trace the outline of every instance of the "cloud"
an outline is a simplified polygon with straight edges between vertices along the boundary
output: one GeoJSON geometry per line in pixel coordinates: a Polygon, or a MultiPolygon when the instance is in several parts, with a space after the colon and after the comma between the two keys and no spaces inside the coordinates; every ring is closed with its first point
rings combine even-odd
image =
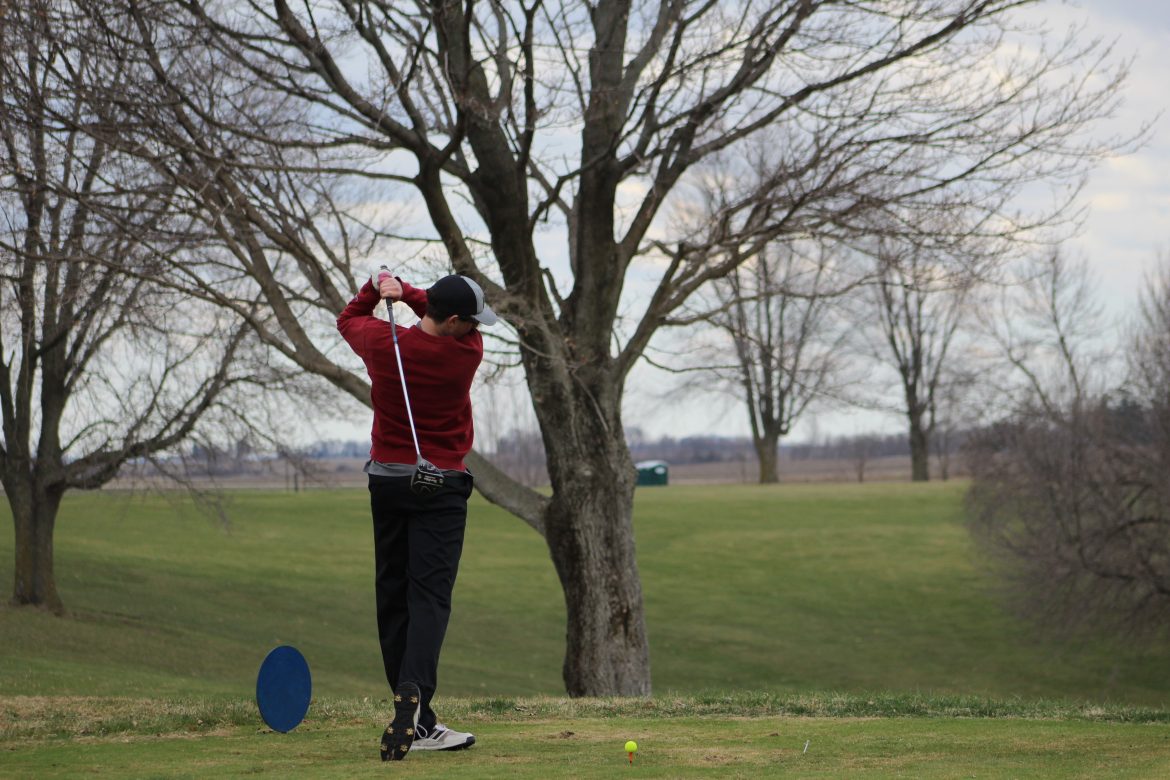
{"type": "Polygon", "coordinates": [[[1166,88],[1170,73],[1164,53],[1170,46],[1170,4],[1145,0],[1087,0],[1079,7],[1068,5],[1043,8],[1055,30],[1078,21],[1085,24],[1084,34],[1114,41],[1114,56],[1133,60],[1117,115],[1099,130],[1104,135],[1131,136],[1152,122],[1145,144],[1134,153],[1108,158],[1092,175],[1082,195],[1090,210],[1082,232],[1070,242],[1069,249],[1086,257],[1101,281],[1099,293],[1109,312],[1119,318],[1131,311],[1146,272],[1153,264],[1160,249],[1170,248],[1170,179],[1164,175],[1170,168],[1170,92],[1166,88]]]}

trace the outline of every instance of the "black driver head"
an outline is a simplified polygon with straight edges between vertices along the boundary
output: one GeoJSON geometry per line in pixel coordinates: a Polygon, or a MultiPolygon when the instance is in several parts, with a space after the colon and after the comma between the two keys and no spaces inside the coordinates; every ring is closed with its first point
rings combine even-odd
{"type": "Polygon", "coordinates": [[[444,485],[444,475],[442,471],[432,464],[419,456],[416,466],[416,470],[411,479],[410,488],[416,495],[424,496],[431,496],[440,490],[444,485]]]}

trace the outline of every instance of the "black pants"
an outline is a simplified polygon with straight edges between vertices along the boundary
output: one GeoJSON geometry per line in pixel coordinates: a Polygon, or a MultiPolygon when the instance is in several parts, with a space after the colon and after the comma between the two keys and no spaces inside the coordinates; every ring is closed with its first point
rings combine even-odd
{"type": "Polygon", "coordinates": [[[451,596],[462,552],[467,512],[467,500],[472,490],[471,476],[447,476],[445,486],[433,496],[420,497],[409,490],[410,478],[369,475],[375,546],[375,580],[378,630],[386,677],[393,690],[401,680],[417,683],[421,692],[420,725],[430,731],[437,719],[429,704],[436,690],[438,661],[451,610],[451,596]]]}

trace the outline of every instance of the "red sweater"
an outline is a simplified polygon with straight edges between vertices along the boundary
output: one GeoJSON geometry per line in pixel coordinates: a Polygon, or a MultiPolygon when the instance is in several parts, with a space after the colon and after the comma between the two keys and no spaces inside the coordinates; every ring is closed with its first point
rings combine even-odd
{"type": "MultiPolygon", "coordinates": [[[[463,460],[473,444],[473,418],[469,392],[474,376],[483,356],[482,336],[475,330],[460,338],[429,335],[416,325],[410,328],[397,326],[399,347],[422,456],[439,468],[464,470],[463,460]]],[[[394,352],[390,324],[371,315],[381,296],[369,281],[338,317],[337,326],[344,339],[363,360],[372,383],[371,396],[374,414],[371,459],[385,463],[415,464],[416,458],[394,352]]],[[[426,313],[427,291],[403,283],[403,299],[420,318],[426,313]]]]}

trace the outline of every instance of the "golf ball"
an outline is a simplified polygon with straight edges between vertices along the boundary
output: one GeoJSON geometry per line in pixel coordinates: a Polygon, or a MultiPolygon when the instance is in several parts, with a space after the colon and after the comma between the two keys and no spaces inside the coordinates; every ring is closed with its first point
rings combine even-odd
{"type": "Polygon", "coordinates": [[[638,746],[636,742],[632,740],[630,740],[625,743],[625,751],[628,753],[634,753],[638,751],[638,746]]]}

